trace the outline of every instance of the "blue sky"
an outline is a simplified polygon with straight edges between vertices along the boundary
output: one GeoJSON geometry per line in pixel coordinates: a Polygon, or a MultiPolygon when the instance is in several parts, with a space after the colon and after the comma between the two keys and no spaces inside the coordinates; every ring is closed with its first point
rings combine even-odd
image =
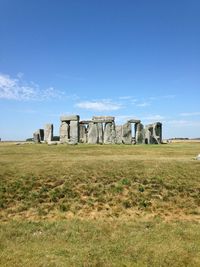
{"type": "Polygon", "coordinates": [[[0,0],[0,137],[4,140],[18,140],[27,138],[32,136],[32,132],[48,123],[54,123],[55,134],[59,133],[60,115],[67,114],[79,114],[82,119],[88,119],[95,115],[114,115],[118,124],[124,123],[128,118],[139,118],[145,124],[157,121],[163,122],[163,129],[164,137],[200,137],[200,8],[200,0],[170,0],[166,1],[156,0],[73,0],[69,1],[59,0],[0,0]]]}

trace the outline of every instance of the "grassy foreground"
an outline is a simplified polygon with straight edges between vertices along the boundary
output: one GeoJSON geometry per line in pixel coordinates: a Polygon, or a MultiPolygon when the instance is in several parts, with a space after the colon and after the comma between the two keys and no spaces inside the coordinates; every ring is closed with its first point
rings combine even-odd
{"type": "Polygon", "coordinates": [[[28,144],[20,145],[0,143],[0,152],[0,266],[7,266],[200,266],[200,162],[193,160],[196,155],[200,153],[200,144],[196,143],[144,146],[109,145],[105,146],[86,145],[70,146],[65,145],[53,146],[28,144]]]}

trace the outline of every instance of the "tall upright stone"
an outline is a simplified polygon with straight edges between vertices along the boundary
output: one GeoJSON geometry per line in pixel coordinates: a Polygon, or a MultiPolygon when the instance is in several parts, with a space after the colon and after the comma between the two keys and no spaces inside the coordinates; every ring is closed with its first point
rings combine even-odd
{"type": "Polygon", "coordinates": [[[44,138],[45,142],[49,143],[49,142],[53,141],[53,124],[46,124],[44,128],[44,138]]]}
{"type": "Polygon", "coordinates": [[[40,141],[44,141],[44,129],[38,129],[38,130],[37,133],[38,131],[40,141]]]}
{"type": "Polygon", "coordinates": [[[138,144],[143,144],[145,140],[145,134],[144,127],[142,123],[136,123],[135,126],[135,143],[138,144]]]}
{"type": "Polygon", "coordinates": [[[112,144],[112,122],[107,122],[105,123],[104,134],[104,144],[112,144]]]}
{"type": "Polygon", "coordinates": [[[37,131],[33,133],[33,141],[36,143],[40,143],[40,136],[38,131],[37,131]]]}
{"type": "Polygon", "coordinates": [[[100,144],[103,144],[103,137],[104,139],[103,134],[103,123],[97,123],[98,134],[98,138],[97,142],[100,144]]]}
{"type": "Polygon", "coordinates": [[[87,143],[88,138],[87,135],[87,126],[86,125],[81,123],[80,125],[79,123],[79,127],[80,137],[79,139],[81,143],[87,143]]]}
{"type": "Polygon", "coordinates": [[[79,141],[79,122],[74,120],[75,121],[70,121],[70,139],[69,144],[77,144],[79,141]]]}
{"type": "Polygon", "coordinates": [[[148,144],[160,144],[162,141],[162,123],[158,122],[152,124],[146,125],[145,130],[145,143],[148,144]]]}
{"type": "Polygon", "coordinates": [[[63,143],[68,143],[69,141],[69,125],[66,121],[62,121],[60,127],[60,142],[63,143]]]}
{"type": "Polygon", "coordinates": [[[80,138],[79,129],[79,119],[80,119],[79,115],[69,115],[67,116],[61,116],[60,121],[61,119],[60,134],[60,139],[61,143],[76,144],[79,142],[79,136],[80,138]]]}
{"type": "Polygon", "coordinates": [[[115,130],[116,128],[116,144],[122,144],[122,125],[116,125],[115,130]]]}
{"type": "Polygon", "coordinates": [[[129,122],[125,123],[122,127],[122,142],[125,144],[131,144],[132,142],[132,131],[131,122],[129,122]]]}
{"type": "Polygon", "coordinates": [[[91,122],[89,123],[88,136],[88,143],[91,144],[97,144],[98,142],[99,135],[98,131],[98,127],[97,123],[91,122]]]}

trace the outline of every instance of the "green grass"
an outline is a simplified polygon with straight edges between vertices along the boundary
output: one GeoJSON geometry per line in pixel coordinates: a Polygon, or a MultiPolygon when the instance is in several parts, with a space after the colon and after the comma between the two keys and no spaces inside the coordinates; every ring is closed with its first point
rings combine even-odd
{"type": "Polygon", "coordinates": [[[2,225],[0,233],[0,258],[1,266],[142,266],[200,266],[200,225],[196,223],[180,222],[168,223],[155,220],[149,222],[139,221],[119,222],[115,221],[109,222],[81,220],[66,220],[68,221],[48,222],[12,222],[2,225]]]}
{"type": "Polygon", "coordinates": [[[0,217],[1,221],[0,244],[0,260],[1,266],[200,266],[200,162],[192,159],[200,152],[200,144],[140,145],[136,146],[116,145],[80,145],[76,146],[64,145],[55,146],[27,144],[19,145],[0,143],[0,217]]]}

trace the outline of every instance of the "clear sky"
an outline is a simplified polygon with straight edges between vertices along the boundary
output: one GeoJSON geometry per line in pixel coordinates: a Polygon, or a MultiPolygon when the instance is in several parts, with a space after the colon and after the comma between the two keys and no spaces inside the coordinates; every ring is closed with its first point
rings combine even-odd
{"type": "Polygon", "coordinates": [[[157,121],[163,122],[163,129],[164,137],[200,137],[200,0],[64,0],[0,0],[0,137],[4,140],[16,140],[25,139],[32,136],[33,131],[43,127],[45,123],[53,123],[56,136],[59,132],[60,115],[67,114],[79,114],[82,119],[88,119],[95,115],[114,115],[118,124],[124,123],[129,118],[139,118],[145,124],[157,121]]]}

